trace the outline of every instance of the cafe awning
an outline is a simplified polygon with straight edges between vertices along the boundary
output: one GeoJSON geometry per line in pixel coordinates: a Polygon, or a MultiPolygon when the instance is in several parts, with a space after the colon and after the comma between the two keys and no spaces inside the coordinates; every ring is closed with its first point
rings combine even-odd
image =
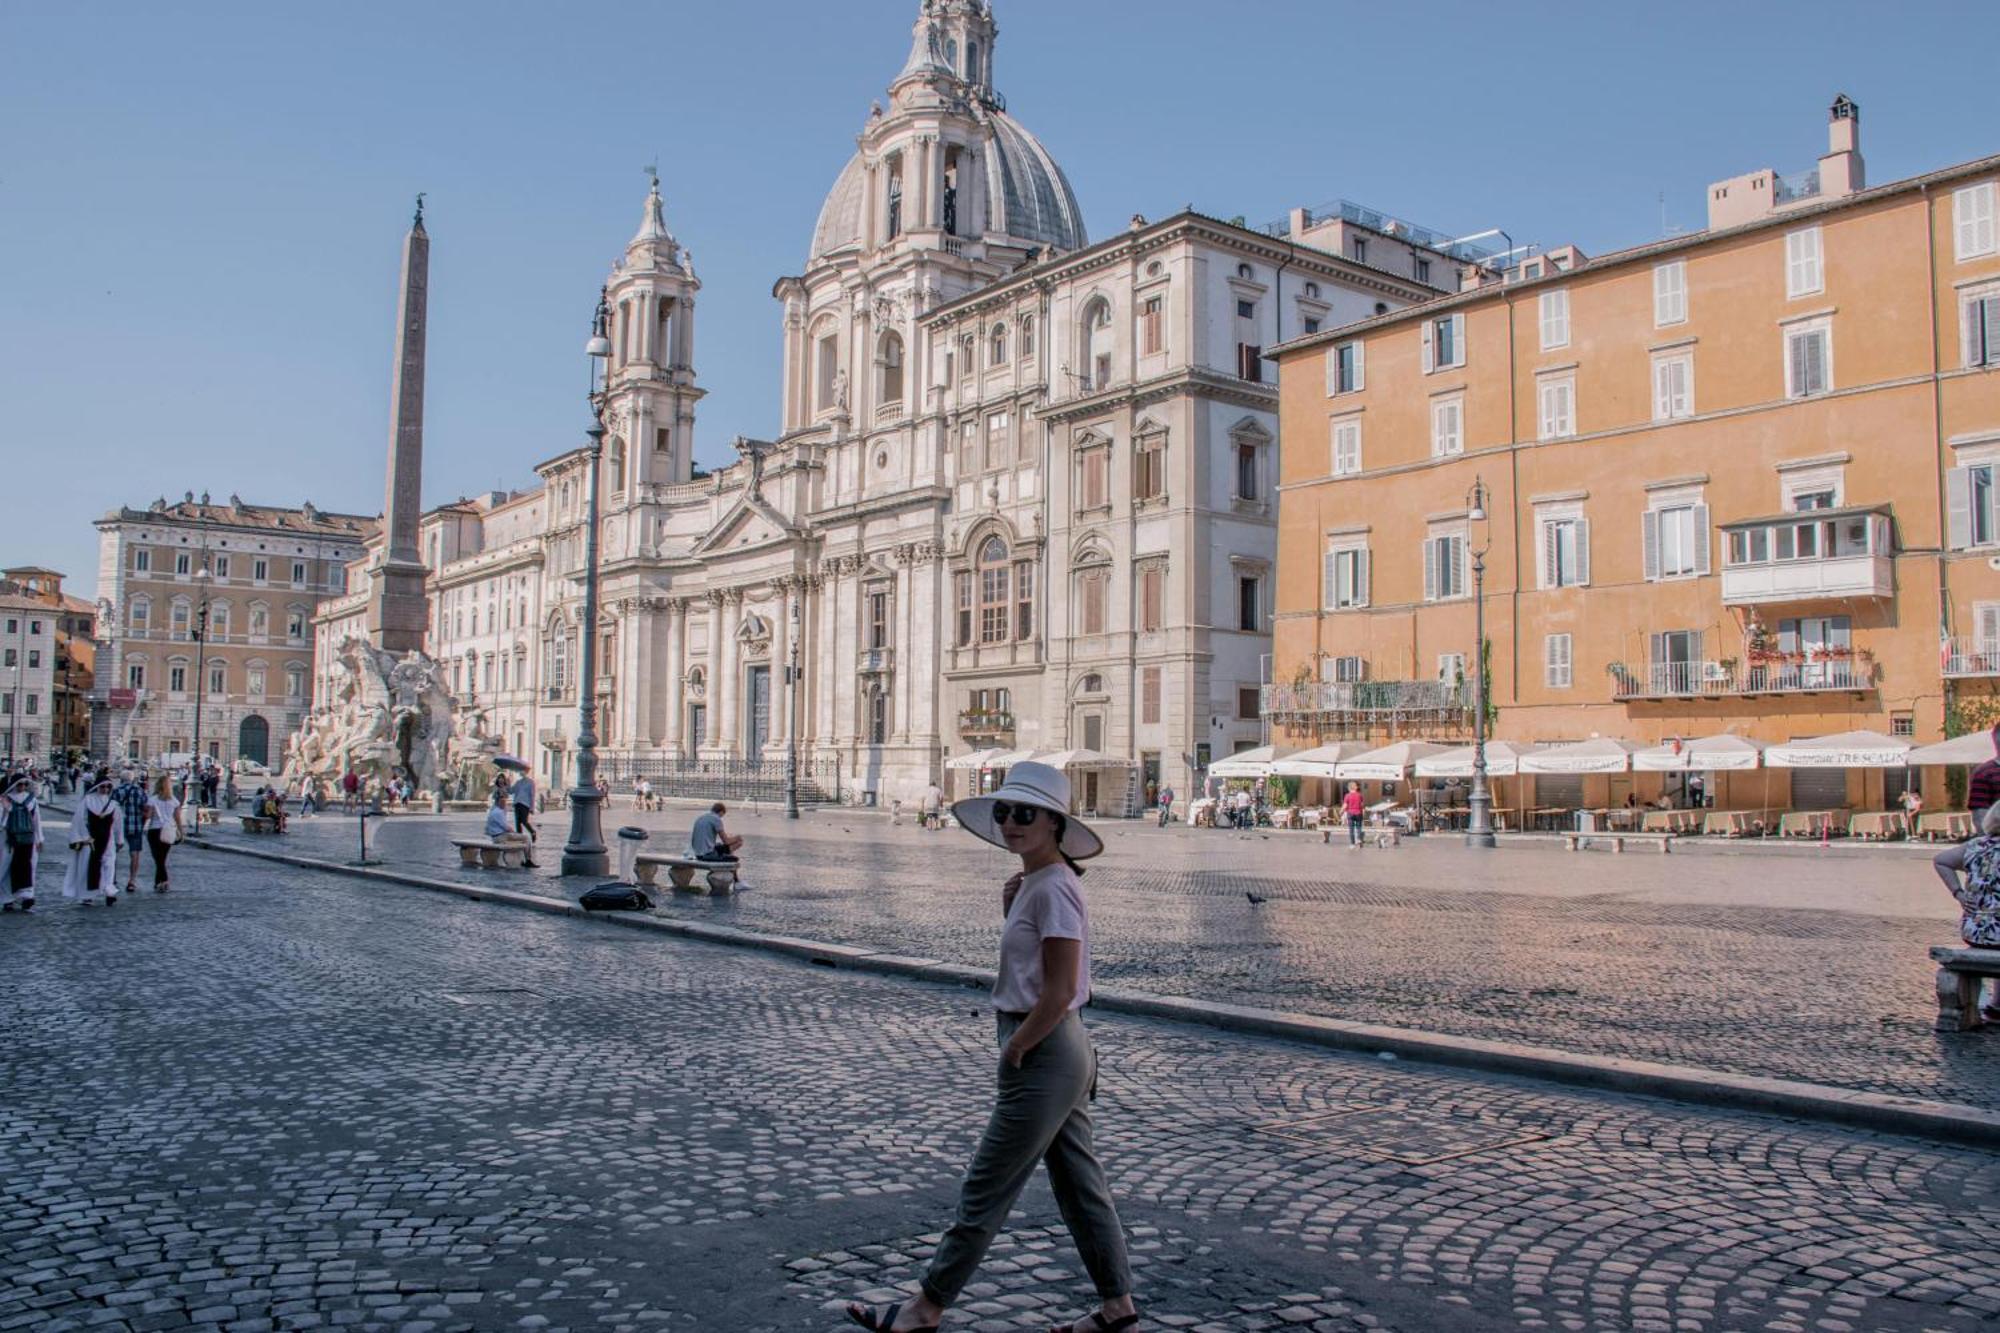
{"type": "Polygon", "coordinates": [[[1719,734],[1667,743],[1635,751],[1631,757],[1633,769],[1638,771],[1681,772],[1734,771],[1758,768],[1764,746],[1759,742],[1733,734],[1719,734]]]}
{"type": "Polygon", "coordinates": [[[1611,773],[1628,771],[1635,745],[1622,740],[1600,737],[1573,743],[1554,745],[1524,757],[1520,766],[1520,772],[1534,774],[1578,774],[1611,773]]]}
{"type": "Polygon", "coordinates": [[[992,767],[992,758],[1007,753],[999,748],[985,748],[963,755],[953,757],[946,760],[945,768],[949,770],[977,770],[992,767]]]}
{"type": "Polygon", "coordinates": [[[1402,741],[1361,753],[1338,764],[1334,776],[1343,780],[1386,781],[1402,781],[1408,778],[1413,765],[1425,758],[1445,752],[1448,747],[1434,742],[1402,741]]]}
{"type": "Polygon", "coordinates": [[[1974,766],[1996,757],[1994,739],[1989,732],[1982,730],[1910,750],[1904,759],[1911,766],[1927,765],[1974,766]]]}
{"type": "Polygon", "coordinates": [[[1262,746],[1225,757],[1214,762],[1206,771],[1209,777],[1232,779],[1267,777],[1271,772],[1271,766],[1276,759],[1294,751],[1274,746],[1262,746]]]}
{"type": "MultiPolygon", "coordinates": [[[[1413,768],[1417,777],[1469,778],[1473,775],[1474,746],[1463,746],[1444,750],[1417,760],[1413,768]]],[[[1487,773],[1491,777],[1513,776],[1518,772],[1521,758],[1536,751],[1538,747],[1503,741],[1491,741],[1486,744],[1487,773]]]]}
{"type": "Polygon", "coordinates": [[[1333,779],[1336,775],[1336,766],[1345,759],[1358,756],[1368,748],[1366,742],[1342,741],[1286,755],[1273,761],[1270,771],[1273,776],[1333,779]]]}
{"type": "Polygon", "coordinates": [[[1108,756],[1091,749],[1078,748],[1062,751],[1033,755],[1034,761],[1059,769],[1092,769],[1127,768],[1135,766],[1133,760],[1108,756]]]}
{"type": "Polygon", "coordinates": [[[1775,768],[1888,768],[1905,766],[1911,747],[1907,742],[1874,731],[1857,730],[1769,746],[1764,752],[1765,765],[1775,768]]]}

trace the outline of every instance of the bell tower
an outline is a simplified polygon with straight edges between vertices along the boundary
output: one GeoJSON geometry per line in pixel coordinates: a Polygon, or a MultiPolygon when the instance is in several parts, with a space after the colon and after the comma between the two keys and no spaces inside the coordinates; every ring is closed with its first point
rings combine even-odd
{"type": "Polygon", "coordinates": [[[692,479],[695,408],[704,391],[696,384],[694,310],[700,286],[689,255],[666,228],[657,172],[644,204],[641,226],[614,267],[607,287],[612,355],[608,363],[604,494],[607,513],[638,503],[646,486],[682,484],[692,479]]]}

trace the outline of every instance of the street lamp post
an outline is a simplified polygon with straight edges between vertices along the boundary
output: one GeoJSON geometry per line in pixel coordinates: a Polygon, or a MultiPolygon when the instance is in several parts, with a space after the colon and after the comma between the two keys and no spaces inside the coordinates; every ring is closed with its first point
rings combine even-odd
{"type": "Polygon", "coordinates": [[[798,723],[796,702],[800,660],[801,606],[796,588],[790,607],[789,659],[786,669],[786,730],[787,734],[785,796],[785,812],[788,819],[799,819],[797,771],[798,763],[797,733],[798,723]]]}
{"type": "Polygon", "coordinates": [[[201,599],[195,613],[193,636],[197,645],[197,662],[193,722],[193,749],[195,770],[198,775],[202,765],[201,732],[203,698],[206,692],[205,665],[205,640],[207,619],[209,614],[208,584],[209,572],[205,562],[200,578],[201,599]]]}
{"type": "Polygon", "coordinates": [[[611,869],[601,826],[601,798],[596,785],[595,658],[598,612],[599,469],[605,432],[603,413],[610,352],[607,293],[601,291],[586,352],[591,364],[591,393],[592,423],[588,429],[584,569],[585,589],[580,651],[579,714],[575,770],[576,784],[570,795],[570,832],[561,857],[562,876],[607,875],[611,869]]]}
{"type": "MultiPolygon", "coordinates": [[[[1475,592],[1475,637],[1474,670],[1475,737],[1472,786],[1470,794],[1466,842],[1468,846],[1491,848],[1497,846],[1491,819],[1491,806],[1486,757],[1486,717],[1487,713],[1483,597],[1484,559],[1490,548],[1490,530],[1489,526],[1482,529],[1483,541],[1472,551],[1475,592]]],[[[1468,523],[1486,525],[1488,516],[1486,507],[1490,497],[1477,475],[1468,497],[1468,523]]]]}

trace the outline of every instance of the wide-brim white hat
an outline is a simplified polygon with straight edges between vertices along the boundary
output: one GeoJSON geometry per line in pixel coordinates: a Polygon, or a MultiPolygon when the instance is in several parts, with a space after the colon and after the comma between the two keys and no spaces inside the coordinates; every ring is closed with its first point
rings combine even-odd
{"type": "Polygon", "coordinates": [[[992,812],[995,803],[1024,804],[1062,815],[1067,823],[1060,844],[1060,851],[1071,860],[1083,861],[1100,855],[1105,849],[1102,840],[1082,819],[1070,812],[1070,783],[1061,769],[1028,760],[1009,767],[1004,784],[993,793],[960,800],[952,806],[953,815],[967,831],[995,846],[1008,848],[992,812]]]}

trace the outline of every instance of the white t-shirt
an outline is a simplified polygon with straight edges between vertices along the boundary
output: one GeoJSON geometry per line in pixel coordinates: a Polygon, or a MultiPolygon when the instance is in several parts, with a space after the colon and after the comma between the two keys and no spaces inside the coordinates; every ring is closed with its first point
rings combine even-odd
{"type": "Polygon", "coordinates": [[[998,975],[991,1002],[1000,1012],[1024,1012],[1033,1008],[1042,991],[1042,941],[1049,938],[1074,939],[1081,943],[1076,992],[1068,1007],[1079,1010],[1089,998],[1091,980],[1088,917],[1077,876],[1066,864],[1058,863],[1026,875],[1009,912],[1003,931],[998,975]]]}
{"type": "Polygon", "coordinates": [[[171,797],[156,797],[149,797],[145,827],[152,829],[162,829],[173,826],[180,802],[171,797]]]}

